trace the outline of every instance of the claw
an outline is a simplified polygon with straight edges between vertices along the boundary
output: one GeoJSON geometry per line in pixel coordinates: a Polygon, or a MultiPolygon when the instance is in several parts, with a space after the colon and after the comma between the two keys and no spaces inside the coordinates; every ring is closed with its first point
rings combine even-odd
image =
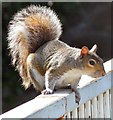
{"type": "Polygon", "coordinates": [[[53,92],[53,91],[49,89],[46,89],[42,91],[42,94],[45,95],[52,94],[53,92]]]}

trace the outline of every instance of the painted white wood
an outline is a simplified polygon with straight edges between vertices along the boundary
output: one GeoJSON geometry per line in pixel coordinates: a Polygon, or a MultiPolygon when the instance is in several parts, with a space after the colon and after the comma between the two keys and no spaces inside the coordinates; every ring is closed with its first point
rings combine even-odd
{"type": "Polygon", "coordinates": [[[110,94],[109,90],[107,90],[104,95],[104,117],[106,118],[110,118],[110,96],[109,98],[110,94]]]}
{"type": "Polygon", "coordinates": [[[72,111],[72,118],[78,118],[78,115],[77,108],[74,108],[72,111]]]}
{"type": "Polygon", "coordinates": [[[79,118],[85,118],[84,113],[84,104],[82,104],[79,108],[79,118]]]}
{"type": "Polygon", "coordinates": [[[71,117],[70,112],[67,113],[67,118],[70,119],[71,117]]]}
{"type": "Polygon", "coordinates": [[[92,100],[92,118],[98,118],[98,114],[97,107],[98,103],[97,105],[97,97],[94,97],[92,100]]]}
{"type": "MultiPolygon", "coordinates": [[[[96,108],[96,98],[93,98],[99,95],[98,110],[99,108],[99,116],[97,116],[98,117],[102,117],[104,116],[103,103],[103,93],[109,89],[111,89],[111,86],[113,86],[113,84],[111,84],[111,74],[113,74],[113,71],[110,71],[107,75],[101,78],[96,79],[89,83],[87,83],[86,77],[84,76],[82,80],[86,82],[83,82],[88,84],[86,84],[82,86],[80,86],[79,93],[80,91],[81,99],[79,105],[75,103],[75,93],[70,90],[59,90],[54,93],[55,94],[49,95],[40,95],[35,98],[34,99],[19,106],[1,115],[0,114],[0,119],[3,118],[41,118],[58,118],[67,113],[71,111],[75,108],[78,108],[79,106],[79,116],[80,118],[84,118],[84,103],[85,103],[89,100],[93,99],[92,102],[92,107],[93,105],[92,111],[95,111],[94,113],[95,117],[96,117],[96,110],[93,109],[96,108]]],[[[110,100],[112,105],[113,103],[113,98],[111,95],[112,100],[110,100]]],[[[109,71],[111,67],[109,65],[109,71]]],[[[107,97],[106,100],[107,102],[107,97]]],[[[109,108],[108,105],[107,107],[109,108]]],[[[111,113],[113,112],[112,110],[111,113]]],[[[110,64],[110,61],[109,62],[110,64]]],[[[112,108],[113,110],[113,107],[112,108]]]]}
{"type": "Polygon", "coordinates": [[[91,103],[90,102],[92,101],[89,101],[85,103],[85,118],[91,118],[91,103]]]}
{"type": "Polygon", "coordinates": [[[104,118],[104,114],[103,103],[103,94],[100,94],[98,97],[98,118],[104,118]]]}
{"type": "Polygon", "coordinates": [[[104,67],[107,74],[108,72],[113,70],[113,64],[112,66],[113,61],[113,57],[112,59],[104,63],[104,67]]]}
{"type": "Polygon", "coordinates": [[[80,95],[84,97],[81,97],[81,99],[79,105],[80,105],[87,102],[89,100],[90,100],[96,96],[97,96],[102,93],[111,88],[111,73],[108,73],[107,75],[101,78],[96,80],[85,86],[81,88],[80,87],[78,91],[80,92],[80,95]]]}
{"type": "Polygon", "coordinates": [[[111,97],[110,101],[111,105],[110,103],[111,107],[111,112],[110,110],[112,120],[113,120],[113,86],[111,89],[111,97]]]}
{"type": "Polygon", "coordinates": [[[67,111],[71,111],[74,107],[75,101],[75,94],[70,90],[60,90],[62,91],[58,91],[54,94],[50,95],[41,95],[30,101],[20,106],[5,113],[0,116],[0,118],[58,118],[66,113],[67,111]]]}

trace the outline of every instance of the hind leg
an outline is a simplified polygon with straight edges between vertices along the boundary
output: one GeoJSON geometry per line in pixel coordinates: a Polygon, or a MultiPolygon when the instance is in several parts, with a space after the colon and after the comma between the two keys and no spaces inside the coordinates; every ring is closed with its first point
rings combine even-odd
{"type": "Polygon", "coordinates": [[[38,58],[37,60],[36,54],[33,54],[33,53],[29,55],[27,59],[27,69],[28,79],[30,79],[31,83],[32,83],[36,90],[41,92],[44,88],[44,77],[45,76],[41,75],[40,71],[39,73],[40,67],[38,63],[38,58]]]}

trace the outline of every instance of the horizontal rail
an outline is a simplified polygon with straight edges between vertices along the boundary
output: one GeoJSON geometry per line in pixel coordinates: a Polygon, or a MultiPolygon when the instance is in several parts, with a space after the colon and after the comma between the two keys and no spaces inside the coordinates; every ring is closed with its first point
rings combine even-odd
{"type": "Polygon", "coordinates": [[[96,79],[97,80],[87,77],[88,76],[83,76],[81,80],[81,84],[82,83],[79,89],[80,95],[81,95],[81,99],[79,105],[75,103],[75,93],[70,90],[64,89],[56,91],[54,94],[48,95],[40,95],[35,98],[34,99],[27,102],[5,113],[0,116],[0,120],[2,118],[39,118],[58,118],[67,113],[71,111],[75,108],[77,108],[83,104],[83,103],[87,103],[87,105],[88,105],[87,101],[94,98],[95,97],[111,88],[111,85],[113,88],[113,84],[111,84],[111,76],[113,73],[111,66],[111,61],[113,61],[113,59],[105,63],[105,70],[109,73],[103,77],[96,79]],[[87,79],[89,80],[87,83],[87,79]],[[90,80],[90,84],[89,82],[90,80]]]}

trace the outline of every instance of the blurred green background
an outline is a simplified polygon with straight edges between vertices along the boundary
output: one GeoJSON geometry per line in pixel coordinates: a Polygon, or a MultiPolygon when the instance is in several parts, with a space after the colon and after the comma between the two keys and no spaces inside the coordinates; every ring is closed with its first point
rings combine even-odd
{"type": "MultiPolygon", "coordinates": [[[[52,6],[51,7],[58,15],[60,20],[61,20],[63,27],[63,33],[61,37],[61,40],[65,42],[71,46],[81,47],[84,45],[88,46],[90,48],[96,43],[98,46],[98,53],[104,60],[104,61],[108,60],[113,57],[113,55],[111,55],[111,3],[81,3],[75,2],[73,3],[69,2],[65,3],[61,2],[54,2],[52,6]]],[[[4,2],[2,4],[2,108],[3,112],[5,112],[29,100],[33,98],[38,95],[32,86],[27,90],[25,91],[21,84],[21,79],[17,72],[15,71],[14,67],[12,67],[11,63],[11,59],[9,55],[9,51],[7,49],[7,32],[8,24],[14,14],[18,11],[27,6],[31,4],[34,4],[48,6],[48,3],[42,3],[14,2],[6,2],[8,3],[4,2]]]]}

